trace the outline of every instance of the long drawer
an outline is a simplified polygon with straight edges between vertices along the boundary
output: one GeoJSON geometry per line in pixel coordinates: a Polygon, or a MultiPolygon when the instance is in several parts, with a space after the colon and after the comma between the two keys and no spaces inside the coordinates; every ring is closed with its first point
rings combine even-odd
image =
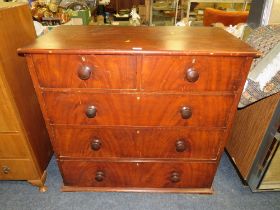
{"type": "Polygon", "coordinates": [[[82,88],[105,89],[136,89],[136,60],[135,56],[109,55],[100,55],[96,56],[92,55],[85,55],[81,56],[77,55],[33,55],[33,61],[35,65],[36,73],[41,87],[54,88],[82,88]]]}
{"type": "MultiPolygon", "coordinates": [[[[137,72],[141,75],[141,88],[147,91],[178,91],[182,92],[187,91],[226,91],[235,90],[239,87],[240,81],[240,75],[244,58],[236,57],[220,57],[198,56],[143,56],[141,72],[137,72]]],[[[136,56],[108,55],[33,55],[33,60],[38,78],[41,87],[56,88],[83,88],[106,89],[136,89],[136,56]]]]}
{"type": "Polygon", "coordinates": [[[215,127],[227,127],[227,118],[233,104],[234,95],[192,95],[144,94],[112,94],[92,93],[44,92],[43,94],[50,123],[55,124],[100,125],[123,125],[146,126],[192,126],[215,127]]]}
{"type": "Polygon", "coordinates": [[[143,57],[141,76],[142,79],[141,88],[147,91],[177,91],[181,92],[190,91],[228,91],[235,90],[239,87],[241,80],[240,76],[245,59],[240,57],[220,57],[198,56],[150,56],[148,55],[143,57]]]}
{"type": "Polygon", "coordinates": [[[89,158],[163,158],[173,158],[196,159],[204,160],[209,159],[216,159],[218,154],[223,137],[224,130],[209,130],[189,129],[177,128],[179,129],[169,128],[87,128],[67,128],[63,126],[59,126],[54,128],[55,139],[54,144],[54,149],[57,154],[62,157],[89,158]]]}
{"type": "Polygon", "coordinates": [[[210,188],[211,186],[216,168],[216,163],[198,162],[190,162],[186,163],[180,162],[155,162],[157,163],[149,162],[106,162],[84,161],[78,161],[66,160],[64,161],[59,161],[60,168],[62,172],[64,185],[68,186],[91,187],[134,187],[157,188],[210,188]]]}

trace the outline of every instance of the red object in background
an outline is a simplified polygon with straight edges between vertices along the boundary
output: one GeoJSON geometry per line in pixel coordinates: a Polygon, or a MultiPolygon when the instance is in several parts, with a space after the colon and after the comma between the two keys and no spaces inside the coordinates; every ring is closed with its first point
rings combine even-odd
{"type": "Polygon", "coordinates": [[[203,25],[206,26],[211,26],[211,24],[216,23],[222,23],[226,26],[232,25],[236,25],[239,23],[246,23],[247,21],[249,12],[245,11],[239,11],[235,12],[230,11],[230,12],[223,11],[216,9],[211,8],[207,8],[204,10],[204,14],[203,25]]]}

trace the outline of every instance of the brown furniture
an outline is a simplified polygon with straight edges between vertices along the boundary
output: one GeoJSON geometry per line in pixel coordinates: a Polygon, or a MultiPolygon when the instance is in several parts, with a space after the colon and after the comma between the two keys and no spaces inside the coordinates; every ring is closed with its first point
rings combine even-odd
{"type": "Polygon", "coordinates": [[[145,0],[110,0],[110,5],[112,5],[112,6],[115,10],[120,9],[130,9],[134,6],[143,5],[145,4],[145,0]]]}
{"type": "Polygon", "coordinates": [[[215,23],[222,23],[226,26],[232,25],[232,26],[236,25],[240,23],[246,23],[248,18],[249,12],[245,11],[224,11],[216,9],[210,8],[206,8],[204,11],[203,25],[206,26],[210,26],[215,23]]]}
{"type": "Polygon", "coordinates": [[[0,72],[0,158],[0,180],[26,180],[32,184],[39,187],[41,191],[46,191],[44,184],[46,177],[46,172],[45,170],[52,155],[52,150],[47,131],[45,125],[35,93],[30,76],[27,69],[27,65],[25,59],[17,55],[17,48],[35,41],[35,32],[28,4],[14,3],[0,3],[0,72]]]}
{"type": "Polygon", "coordinates": [[[33,81],[48,128],[64,183],[63,191],[138,191],[212,193],[212,182],[231,127],[236,108],[252,59],[258,53],[242,42],[220,29],[214,28],[139,27],[97,27],[61,26],[39,39],[33,44],[19,50],[20,54],[25,54],[33,81]]]}
{"type": "Polygon", "coordinates": [[[280,130],[280,93],[273,95],[237,111],[237,115],[235,120],[231,137],[226,146],[228,152],[243,178],[248,184],[253,191],[276,190],[280,190],[280,172],[279,168],[280,164],[280,148],[279,150],[280,130]]]}

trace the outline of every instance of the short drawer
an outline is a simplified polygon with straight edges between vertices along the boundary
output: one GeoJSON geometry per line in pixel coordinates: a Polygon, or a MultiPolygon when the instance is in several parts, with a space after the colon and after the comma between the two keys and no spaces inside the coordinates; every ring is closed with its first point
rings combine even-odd
{"type": "Polygon", "coordinates": [[[216,167],[216,163],[198,162],[190,162],[186,163],[182,162],[156,162],[158,163],[150,162],[109,162],[81,161],[76,161],[66,160],[64,161],[59,161],[60,169],[62,170],[64,185],[68,186],[85,187],[134,187],[157,188],[210,188],[213,180],[216,167]]]}
{"type": "Polygon", "coordinates": [[[240,84],[242,76],[241,76],[245,58],[238,57],[194,56],[144,56],[143,59],[141,77],[142,79],[141,88],[146,91],[178,91],[182,92],[189,91],[226,91],[237,90],[240,84]]]}
{"type": "Polygon", "coordinates": [[[31,160],[27,159],[0,159],[0,180],[31,180],[40,179],[40,178],[37,172],[34,164],[31,160]]]}
{"type": "Polygon", "coordinates": [[[54,128],[55,140],[54,149],[58,156],[63,157],[88,158],[154,158],[180,158],[205,160],[216,159],[220,149],[220,144],[223,142],[224,130],[201,130],[197,129],[171,128],[67,128],[63,126],[58,126],[54,128]]]}
{"type": "Polygon", "coordinates": [[[82,56],[76,55],[33,55],[33,60],[40,86],[47,88],[82,88],[105,89],[136,89],[136,61],[135,57],[127,55],[128,56],[116,55],[113,56],[109,55],[86,55],[82,56]]]}
{"type": "Polygon", "coordinates": [[[155,95],[151,94],[110,94],[88,93],[65,93],[43,92],[48,116],[52,124],[68,124],[91,125],[122,125],[145,126],[192,126],[215,127],[225,127],[227,124],[227,119],[233,105],[234,95],[213,96],[209,95],[173,95],[159,94],[155,95]]]}
{"type": "Polygon", "coordinates": [[[23,134],[15,133],[0,133],[0,158],[20,158],[29,157],[30,155],[28,151],[30,151],[29,150],[26,144],[26,140],[23,134]]]}

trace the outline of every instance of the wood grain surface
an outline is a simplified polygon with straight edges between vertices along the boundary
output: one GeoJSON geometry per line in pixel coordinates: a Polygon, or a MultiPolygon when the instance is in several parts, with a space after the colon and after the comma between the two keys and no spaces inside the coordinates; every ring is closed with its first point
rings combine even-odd
{"type": "Polygon", "coordinates": [[[35,180],[40,179],[46,168],[52,155],[52,150],[45,124],[27,67],[26,60],[22,57],[18,56],[17,49],[18,48],[31,43],[35,40],[36,36],[29,5],[21,3],[2,3],[0,13],[0,78],[0,101],[0,113],[1,117],[0,124],[0,133],[1,158],[0,162],[1,172],[0,179],[35,180]],[[11,168],[10,172],[2,175],[4,166],[11,168]],[[3,130],[3,124],[6,126],[3,130]]]}
{"type": "Polygon", "coordinates": [[[76,55],[49,55],[42,54],[38,55],[34,55],[33,58],[34,63],[39,82],[41,87],[54,88],[83,88],[106,89],[136,89],[136,60],[135,56],[127,56],[97,55],[99,56],[91,55],[86,55],[82,56],[76,55]],[[89,79],[85,80],[80,79],[78,75],[78,69],[84,66],[89,66],[92,70],[89,79]]]}
{"type": "Polygon", "coordinates": [[[92,26],[62,26],[56,28],[46,35],[39,38],[32,44],[18,50],[19,54],[34,53],[61,54],[150,54],[163,54],[186,55],[207,55],[211,56],[216,55],[243,56],[256,56],[257,52],[246,44],[222,29],[214,27],[213,28],[203,27],[172,27],[167,26],[161,27],[148,27],[144,26],[134,27],[124,27],[92,26]]]}
{"type": "Polygon", "coordinates": [[[61,189],[62,192],[119,192],[148,193],[174,193],[179,194],[177,193],[188,194],[206,194],[206,195],[215,193],[212,187],[210,188],[155,188],[135,187],[87,187],[71,186],[67,186],[63,185],[61,189]]]}
{"type": "Polygon", "coordinates": [[[239,171],[244,179],[247,179],[256,156],[267,129],[272,118],[280,98],[280,93],[271,96],[266,98],[243,109],[238,110],[237,115],[235,119],[231,137],[227,143],[226,148],[230,155],[233,160],[237,166],[239,171]]]}
{"type": "Polygon", "coordinates": [[[58,161],[63,175],[64,184],[68,186],[93,187],[129,187],[174,188],[210,188],[213,180],[213,176],[215,172],[215,163],[199,162],[194,163],[190,162],[189,163],[175,162],[168,163],[164,162],[160,163],[146,162],[137,162],[133,163],[119,162],[106,162],[84,161],[58,161]],[[177,172],[181,180],[175,183],[170,180],[171,172],[177,172]],[[99,182],[95,180],[96,172],[103,171],[104,173],[104,180],[99,182]]]}
{"type": "Polygon", "coordinates": [[[223,30],[215,28],[145,27],[136,27],[62,26],[42,37],[32,44],[17,51],[27,56],[30,71],[45,119],[63,178],[65,191],[77,190],[110,191],[128,191],[195,192],[209,193],[217,166],[229,134],[240,95],[253,57],[258,56],[257,52],[244,43],[223,30]],[[177,151],[178,140],[182,140],[185,146],[182,152],[177,151]],[[94,66],[93,72],[89,71],[88,65],[94,66]],[[182,116],[182,107],[186,115],[182,116]]]}
{"type": "Polygon", "coordinates": [[[0,132],[16,132],[20,131],[20,127],[19,122],[17,118],[17,112],[14,108],[14,103],[11,94],[10,90],[7,83],[4,79],[3,69],[4,67],[1,60],[0,61],[0,97],[1,101],[0,106],[0,111],[1,115],[0,120],[0,132]]]}
{"type": "Polygon", "coordinates": [[[25,136],[21,133],[0,133],[0,158],[30,158],[30,154],[27,142],[25,136]]]}
{"type": "Polygon", "coordinates": [[[0,159],[0,164],[1,168],[0,173],[0,180],[24,180],[35,179],[33,180],[39,179],[40,175],[40,173],[37,169],[33,161],[29,159],[0,159]],[[6,175],[3,171],[4,167],[8,167],[9,171],[6,175]]]}
{"type": "Polygon", "coordinates": [[[116,125],[139,126],[183,126],[218,127],[225,127],[227,124],[227,116],[230,111],[234,98],[232,95],[219,96],[205,95],[185,95],[159,94],[155,95],[151,94],[120,94],[76,93],[68,92],[64,93],[52,92],[45,92],[43,93],[49,118],[52,124],[64,124],[87,125],[116,125]],[[183,106],[191,107],[192,111],[192,116],[188,119],[183,119],[180,111],[183,106]],[[96,106],[97,112],[96,117],[92,118],[88,118],[85,113],[87,109],[90,105],[96,106]]]}
{"type": "Polygon", "coordinates": [[[55,146],[54,148],[59,157],[88,158],[162,158],[200,159],[203,160],[210,159],[215,160],[221,148],[218,146],[223,138],[224,130],[205,130],[189,128],[142,128],[132,128],[112,127],[108,128],[104,127],[94,128],[73,128],[62,126],[55,126],[55,146]],[[179,152],[176,149],[176,141],[184,141],[185,145],[185,151],[179,152]],[[101,145],[99,150],[94,150],[90,147],[93,140],[99,140],[101,145]]]}
{"type": "Polygon", "coordinates": [[[221,57],[199,56],[148,56],[143,56],[143,60],[141,76],[142,77],[141,88],[145,91],[177,91],[181,92],[192,91],[228,91],[237,90],[241,82],[240,79],[240,73],[242,70],[244,63],[243,58],[235,57],[221,57]],[[192,68],[199,73],[199,79],[195,82],[189,82],[186,78],[187,70],[192,68]]]}

